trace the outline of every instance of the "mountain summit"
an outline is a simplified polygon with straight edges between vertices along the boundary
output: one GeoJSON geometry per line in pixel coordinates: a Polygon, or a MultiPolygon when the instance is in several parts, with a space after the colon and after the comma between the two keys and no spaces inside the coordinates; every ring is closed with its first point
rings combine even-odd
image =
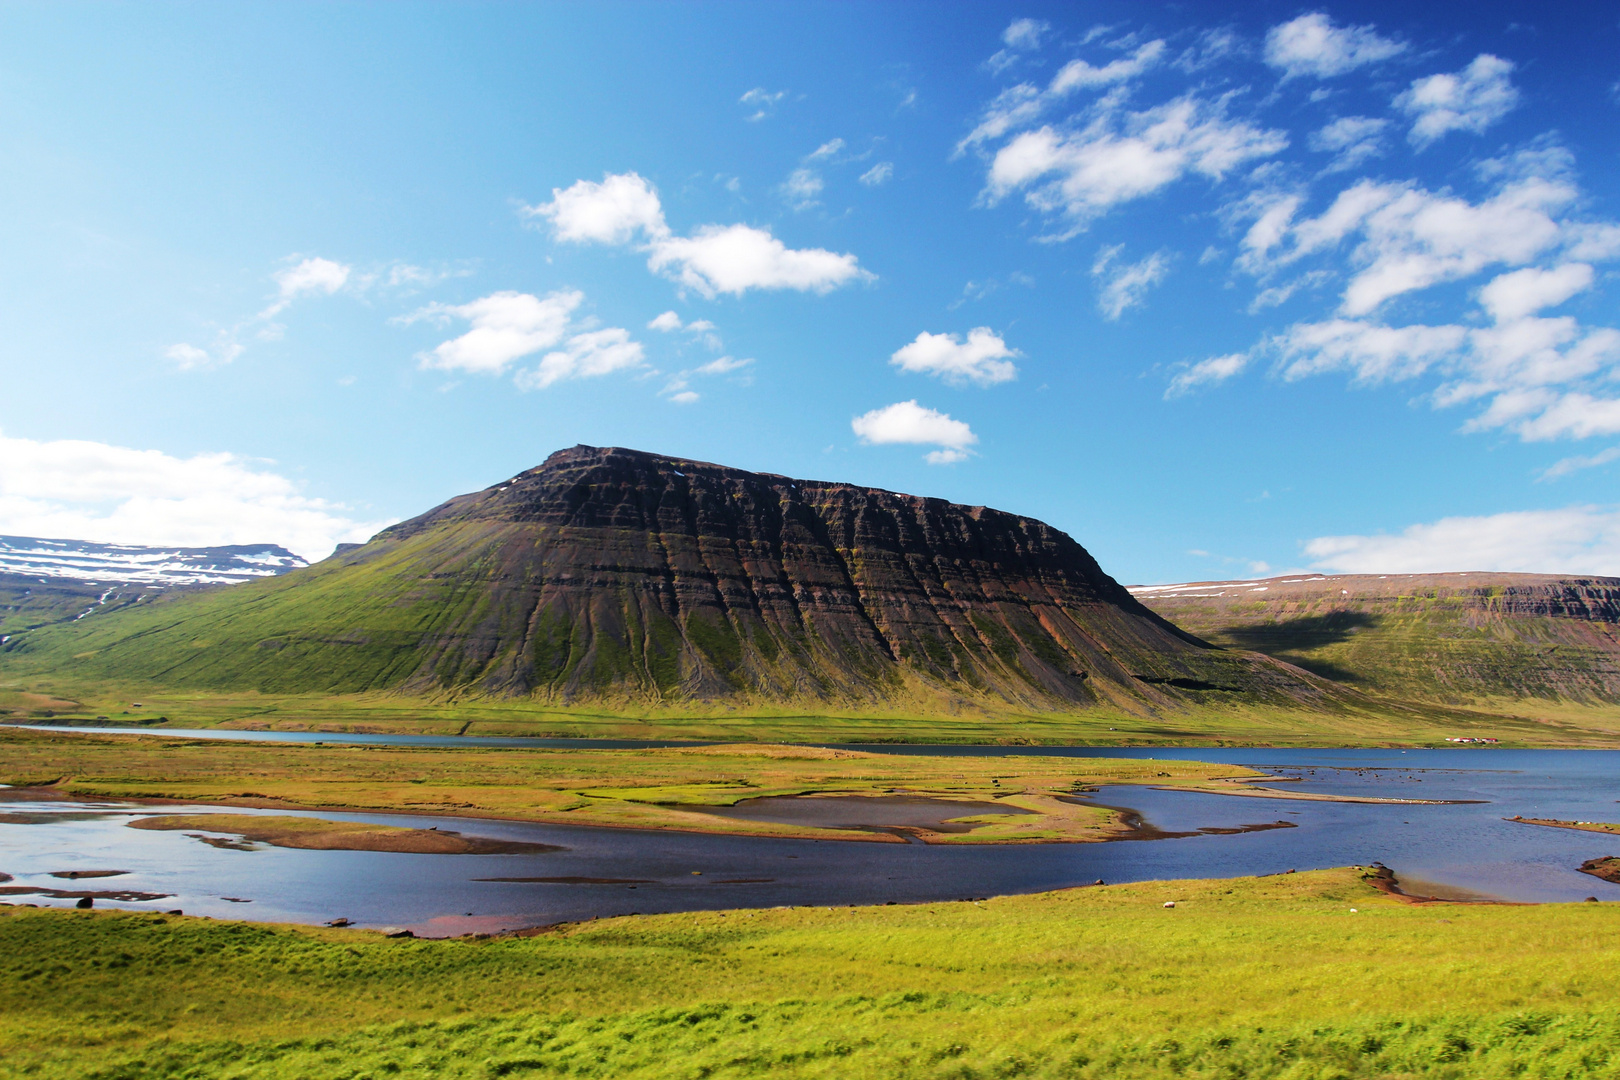
{"type": "Polygon", "coordinates": [[[69,649],[98,674],[183,685],[310,691],[526,696],[553,701],[614,700],[669,705],[718,701],[924,707],[980,705],[1066,710],[1102,706],[1140,713],[1215,701],[1316,705],[1336,695],[1332,685],[1259,654],[1218,649],[1178,629],[1131,597],[1073,538],[1039,521],[995,510],[832,482],[800,480],[625,449],[579,446],[553,454],[541,466],[387,529],[359,548],[282,576],[39,634],[9,647],[25,654],[69,649]]]}

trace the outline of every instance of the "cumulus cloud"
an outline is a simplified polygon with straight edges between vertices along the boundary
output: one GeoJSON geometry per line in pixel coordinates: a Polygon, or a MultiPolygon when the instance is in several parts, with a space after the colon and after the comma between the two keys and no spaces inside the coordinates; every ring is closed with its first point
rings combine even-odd
{"type": "Polygon", "coordinates": [[[593,242],[616,245],[628,243],[639,231],[654,239],[668,235],[660,200],[651,184],[635,172],[605,175],[601,183],[581,179],[566,189],[554,189],[552,202],[524,208],[528,216],[548,219],[556,239],[569,242],[593,242]]]}
{"type": "Polygon", "coordinates": [[[1002,33],[1002,41],[1009,48],[1026,51],[1040,48],[1042,38],[1051,28],[1047,21],[1025,17],[1013,20],[1002,33]]]}
{"type": "Polygon", "coordinates": [[[890,359],[892,364],[907,372],[935,375],[954,385],[972,382],[984,387],[1015,379],[1018,370],[1010,359],[1021,355],[988,327],[978,327],[969,331],[965,341],[957,334],[920,332],[916,339],[895,352],[890,359]]]}
{"type": "Polygon", "coordinates": [[[871,445],[896,444],[933,445],[939,448],[924,455],[928,464],[949,464],[965,460],[971,453],[970,448],[980,441],[967,423],[952,418],[947,414],[921,406],[914,399],[870,411],[852,420],[852,429],[862,443],[871,445]]]}
{"type": "Polygon", "coordinates": [[[665,332],[679,331],[683,328],[681,319],[675,311],[671,310],[664,312],[657,316],[647,324],[647,328],[665,332]]]}
{"type": "Polygon", "coordinates": [[[785,289],[824,293],[854,281],[871,279],[872,275],[859,267],[856,256],[819,249],[789,249],[768,231],[739,224],[730,226],[709,225],[699,228],[690,238],[671,237],[652,246],[649,267],[708,297],[724,292],[737,296],[750,289],[785,289]]]}
{"type": "Polygon", "coordinates": [[[1515,67],[1513,63],[1490,54],[1481,54],[1460,72],[1435,75],[1413,81],[1409,89],[1395,99],[1395,105],[1414,119],[1408,138],[1418,148],[1424,148],[1451,131],[1466,131],[1479,134],[1514,108],[1519,101],[1519,93],[1508,78],[1515,67]]]}
{"type": "Polygon", "coordinates": [[[1358,116],[1345,116],[1337,119],[1312,134],[1308,144],[1313,151],[1334,154],[1334,159],[1326,169],[1330,172],[1345,171],[1357,168],[1370,158],[1381,156],[1384,152],[1383,135],[1389,124],[1388,120],[1358,116]]]}
{"type": "Polygon", "coordinates": [[[356,520],[345,506],[302,494],[294,482],[256,462],[228,453],[209,453],[183,457],[84,440],[37,441],[0,435],[0,533],[114,543],[192,546],[277,543],[311,560],[325,557],[337,543],[363,541],[389,522],[356,520]]]}
{"type": "Polygon", "coordinates": [[[642,366],[645,353],[641,344],[631,339],[628,332],[620,327],[578,333],[570,337],[561,350],[547,353],[535,368],[520,371],[515,378],[515,384],[522,390],[544,389],[559,381],[603,376],[613,372],[642,366]]]}
{"type": "Polygon", "coordinates": [[[859,182],[866,186],[873,187],[879,186],[889,181],[893,175],[893,162],[879,162],[858,177],[859,182]]]}
{"type": "Polygon", "coordinates": [[[1500,275],[1494,278],[1480,290],[1480,302],[1497,323],[1517,320],[1562,303],[1591,287],[1594,279],[1593,267],[1583,263],[1567,263],[1551,269],[1527,268],[1500,275]]]}
{"type": "Polygon", "coordinates": [[[460,305],[430,304],[400,322],[431,320],[443,324],[454,318],[470,322],[470,329],[463,335],[442,343],[419,357],[422,368],[500,375],[515,361],[559,343],[567,332],[574,313],[585,298],[578,290],[560,290],[543,297],[506,290],[460,305]]]}
{"type": "Polygon", "coordinates": [[[1406,44],[1378,34],[1373,26],[1336,27],[1325,13],[1316,12],[1307,14],[1271,28],[1266,35],[1264,57],[1267,64],[1284,72],[1285,79],[1308,75],[1323,78],[1340,75],[1360,67],[1396,56],[1406,50],[1406,44]]]}
{"type": "Polygon", "coordinates": [[[554,189],[552,202],[524,209],[527,216],[549,220],[555,240],[620,245],[636,242],[648,255],[649,268],[709,297],[722,293],[739,295],[750,289],[787,289],[823,293],[854,281],[872,279],[852,254],[840,254],[821,249],[790,249],[767,230],[739,224],[702,226],[688,237],[675,236],[667,226],[657,191],[636,173],[606,175],[601,183],[581,180],[566,189],[554,189]]]}
{"type": "Polygon", "coordinates": [[[1371,383],[1407,379],[1420,375],[1436,363],[1457,353],[1467,339],[1466,328],[1451,325],[1391,327],[1351,320],[1337,319],[1325,322],[1296,324],[1268,341],[1266,346],[1278,356],[1281,375],[1291,381],[1330,371],[1348,371],[1360,382],[1371,383]]]}
{"type": "Polygon", "coordinates": [[[1115,205],[1156,193],[1190,172],[1215,180],[1248,161],[1278,153],[1288,145],[1286,135],[1225,117],[1218,105],[1188,95],[1144,112],[1128,113],[1118,127],[1106,116],[1079,132],[1062,132],[1049,126],[1017,135],[996,153],[991,166],[985,196],[990,203],[1023,189],[1027,203],[1038,211],[1062,215],[1070,221],[1069,237],[1115,205]]]}
{"type": "Polygon", "coordinates": [[[1357,267],[1342,296],[1341,313],[1352,316],[1365,316],[1393,297],[1473,275],[1493,265],[1519,266],[1531,262],[1566,238],[1558,218],[1574,203],[1579,192],[1564,178],[1532,175],[1506,183],[1494,195],[1476,204],[1455,195],[1430,192],[1411,183],[1382,183],[1363,179],[1341,193],[1319,217],[1298,221],[1291,220],[1299,201],[1270,207],[1278,216],[1266,225],[1268,244],[1243,265],[1252,272],[1262,272],[1315,254],[1331,252],[1351,236],[1361,238],[1350,258],[1357,267]]]}
{"type": "Polygon", "coordinates": [[[1202,387],[1222,382],[1239,374],[1248,366],[1251,357],[1246,353],[1234,353],[1209,358],[1192,365],[1173,377],[1163,396],[1167,399],[1182,396],[1202,387]]]}
{"type": "Polygon", "coordinates": [[[1412,525],[1396,535],[1358,535],[1318,537],[1306,543],[1305,552],[1317,570],[1346,573],[1428,573],[1460,570],[1605,575],[1620,574],[1620,509],[1598,506],[1576,506],[1563,509],[1508,512],[1484,516],[1446,518],[1433,523],[1412,525]]]}
{"type": "Polygon", "coordinates": [[[806,161],[816,161],[831,158],[837,155],[845,146],[845,141],[841,138],[834,138],[822,144],[808,155],[806,161]]]}
{"type": "Polygon", "coordinates": [[[1147,291],[1165,278],[1169,271],[1169,257],[1165,252],[1154,253],[1135,263],[1119,263],[1115,261],[1125,245],[1121,244],[1102,248],[1090,272],[1102,282],[1097,302],[1099,311],[1110,321],[1117,321],[1128,308],[1144,304],[1147,291]]]}

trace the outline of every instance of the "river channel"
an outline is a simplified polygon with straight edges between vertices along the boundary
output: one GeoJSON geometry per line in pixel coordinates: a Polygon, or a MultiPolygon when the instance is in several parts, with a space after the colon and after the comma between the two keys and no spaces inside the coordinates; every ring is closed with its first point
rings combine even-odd
{"type": "MultiPolygon", "coordinates": [[[[10,889],[132,892],[160,897],[152,900],[96,900],[97,906],[309,924],[345,917],[360,926],[405,928],[431,936],[486,932],[617,915],[691,910],[955,900],[1107,882],[1250,875],[1382,861],[1415,893],[1524,902],[1620,900],[1620,887],[1576,871],[1583,860],[1620,853],[1620,838],[1504,821],[1512,816],[1608,821],[1620,820],[1620,751],[1464,749],[1206,749],[862,745],[858,749],[907,754],[1089,756],[1198,759],[1248,765],[1275,775],[1284,789],[1357,797],[1456,800],[1438,805],[1298,801],[1166,791],[1140,786],[1107,786],[1089,797],[1099,804],[1133,810],[1161,832],[1183,832],[1287,821],[1297,828],[1112,843],[956,846],[685,834],[390,814],[313,813],[324,818],[457,830],[466,835],[552,845],[562,850],[509,855],[435,855],[211,846],[183,833],[128,829],[130,819],[153,813],[269,813],[235,808],[70,801],[23,789],[0,791],[0,872],[11,875],[10,889]],[[86,878],[67,875],[114,870],[118,876],[86,878]]],[[[322,733],[291,736],[305,741],[393,743],[407,745],[626,745],[579,740],[474,739],[426,736],[347,736],[322,733]]],[[[74,896],[11,894],[5,900],[71,907],[74,896]]],[[[234,732],[232,737],[285,739],[290,733],[234,732]]]]}

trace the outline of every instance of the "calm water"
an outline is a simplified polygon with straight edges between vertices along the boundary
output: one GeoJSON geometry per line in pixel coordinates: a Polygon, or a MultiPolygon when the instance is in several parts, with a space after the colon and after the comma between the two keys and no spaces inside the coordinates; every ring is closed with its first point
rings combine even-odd
{"type": "MultiPolygon", "coordinates": [[[[1536,827],[1501,820],[1513,815],[1620,821],[1620,751],[1195,749],[865,746],[882,752],[1192,758],[1252,765],[1277,775],[1289,789],[1358,796],[1475,801],[1444,805],[1318,803],[1161,791],[1139,786],[1107,787],[1092,797],[1099,803],[1133,809],[1163,831],[1180,831],[1288,820],[1299,828],[1145,842],[976,847],[690,835],[393,815],[324,813],[323,817],[458,829],[462,833],[559,845],[567,850],[538,855],[450,856],[284,850],[222,851],[179,833],[127,830],[129,816],[153,811],[132,805],[45,801],[18,790],[0,805],[5,823],[0,823],[0,870],[15,877],[8,885],[67,889],[127,889],[172,895],[162,900],[97,905],[312,923],[345,916],[364,926],[404,926],[430,935],[501,929],[619,914],[725,908],[927,901],[1035,891],[1093,882],[1234,876],[1382,861],[1413,889],[1523,901],[1620,900],[1620,887],[1574,871],[1585,859],[1620,853],[1620,838],[1536,827]],[[478,881],[494,877],[638,879],[639,885],[478,881]],[[117,869],[127,876],[71,881],[50,877],[52,872],[117,869]]],[[[467,745],[474,740],[420,736],[346,736],[342,741],[467,745]]],[[[479,740],[477,744],[580,745],[578,740],[479,740]]],[[[74,900],[19,896],[12,901],[71,905],[74,900]]]]}

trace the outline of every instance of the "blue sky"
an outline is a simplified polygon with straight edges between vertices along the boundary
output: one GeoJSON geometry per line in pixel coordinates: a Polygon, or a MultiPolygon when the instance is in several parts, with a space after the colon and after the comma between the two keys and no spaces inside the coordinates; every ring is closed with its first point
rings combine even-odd
{"type": "Polygon", "coordinates": [[[1620,574],[1620,312],[1620,11],[1607,4],[390,4],[50,5],[0,7],[0,191],[0,533],[154,543],[281,542],[310,557],[459,493],[492,484],[573,443],[622,445],[804,477],[845,480],[1032,514],[1069,531],[1127,583],[1251,576],[1298,568],[1359,572],[1496,569],[1620,574]]]}

